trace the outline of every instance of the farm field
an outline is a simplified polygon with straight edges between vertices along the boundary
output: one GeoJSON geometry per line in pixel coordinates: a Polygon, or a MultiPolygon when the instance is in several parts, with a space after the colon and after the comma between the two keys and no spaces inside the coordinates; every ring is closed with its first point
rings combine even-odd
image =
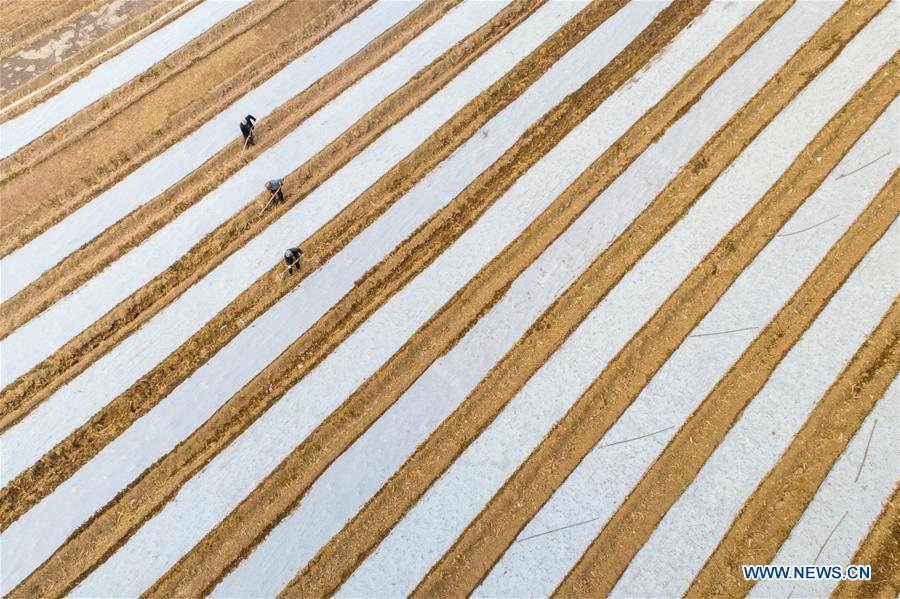
{"type": "Polygon", "coordinates": [[[0,4],[0,82],[16,80],[0,94],[0,595],[7,597],[432,597],[894,597],[900,593],[900,196],[900,4],[893,0],[48,0],[40,12],[25,0],[0,4]],[[742,566],[786,566],[782,577],[756,581],[742,566]],[[38,47],[49,47],[25,78],[14,67],[38,47]],[[237,127],[247,114],[256,117],[251,141],[237,127]],[[283,200],[262,185],[280,178],[283,200]],[[289,268],[287,249],[303,250],[289,268]]]}

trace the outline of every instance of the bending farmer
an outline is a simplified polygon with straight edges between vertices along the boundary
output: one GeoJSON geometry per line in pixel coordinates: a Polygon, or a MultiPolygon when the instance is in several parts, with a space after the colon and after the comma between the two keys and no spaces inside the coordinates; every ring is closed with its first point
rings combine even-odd
{"type": "Polygon", "coordinates": [[[275,203],[280,203],[284,201],[283,189],[283,180],[281,178],[270,180],[263,186],[272,194],[272,200],[275,203]]]}
{"type": "Polygon", "coordinates": [[[240,123],[240,129],[243,136],[245,146],[255,144],[255,140],[253,138],[253,132],[254,124],[257,119],[253,116],[248,114],[240,123]]]}
{"type": "Polygon", "coordinates": [[[288,273],[292,274],[294,269],[300,270],[300,257],[303,252],[298,248],[290,248],[284,252],[284,260],[288,268],[288,273]]]}

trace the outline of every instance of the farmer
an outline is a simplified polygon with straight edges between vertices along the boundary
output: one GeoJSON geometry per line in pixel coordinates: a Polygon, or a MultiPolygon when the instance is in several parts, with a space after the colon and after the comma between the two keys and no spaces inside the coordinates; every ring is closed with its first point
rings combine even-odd
{"type": "Polygon", "coordinates": [[[295,267],[299,271],[300,265],[300,255],[303,253],[301,249],[297,248],[290,248],[284,252],[284,260],[288,268],[288,273],[291,275],[295,267]]]}
{"type": "Polygon", "coordinates": [[[283,179],[280,178],[274,179],[267,181],[263,187],[272,194],[272,200],[275,203],[281,203],[285,200],[283,193],[283,179]]]}
{"type": "Polygon", "coordinates": [[[255,140],[253,138],[253,132],[254,124],[257,119],[252,115],[248,114],[240,123],[240,129],[243,136],[245,146],[255,144],[255,140]]]}

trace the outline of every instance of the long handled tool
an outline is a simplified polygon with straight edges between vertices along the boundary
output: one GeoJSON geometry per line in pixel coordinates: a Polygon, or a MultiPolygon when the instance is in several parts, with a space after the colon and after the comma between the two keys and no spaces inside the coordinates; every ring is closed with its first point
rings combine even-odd
{"type": "Polygon", "coordinates": [[[256,126],[251,126],[249,133],[246,137],[241,151],[241,155],[242,155],[248,146],[248,141],[252,138],[253,134],[253,130],[256,126]]]}
{"type": "Polygon", "coordinates": [[[275,199],[280,188],[279,189],[272,192],[270,200],[268,202],[262,209],[258,214],[257,217],[261,216],[261,215],[272,203],[275,199]]]}
{"type": "MultiPolygon", "coordinates": [[[[283,269],[279,277],[279,279],[283,279],[289,273],[290,273],[292,268],[296,265],[296,267],[299,271],[300,265],[296,262],[288,266],[287,268],[283,269]]],[[[299,262],[299,257],[298,260],[299,262]]]]}
{"type": "MultiPolygon", "coordinates": [[[[298,254],[295,261],[281,272],[279,279],[282,279],[290,272],[294,265],[296,265],[298,270],[300,269],[299,262],[300,259],[298,254]]],[[[302,250],[300,250],[300,254],[303,254],[302,250]]]]}

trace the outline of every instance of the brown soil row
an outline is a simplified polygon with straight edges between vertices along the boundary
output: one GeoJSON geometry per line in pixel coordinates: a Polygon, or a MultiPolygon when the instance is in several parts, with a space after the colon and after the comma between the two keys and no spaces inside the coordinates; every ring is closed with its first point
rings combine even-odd
{"type": "MultiPolygon", "coordinates": [[[[29,0],[8,0],[0,5],[0,41],[5,45],[9,45],[13,42],[9,37],[15,28],[29,25],[43,16],[40,11],[33,11],[33,3],[29,0]]],[[[47,0],[43,7],[43,12],[58,10],[60,6],[72,0],[47,0]]]]}
{"type": "Polygon", "coordinates": [[[31,0],[25,0],[20,2],[10,1],[4,2],[0,10],[0,58],[4,58],[19,51],[28,44],[36,39],[52,27],[59,27],[75,19],[103,3],[106,0],[44,0],[38,3],[31,0]]]}
{"type": "Polygon", "coordinates": [[[869,564],[872,568],[872,579],[868,581],[841,581],[831,595],[832,599],[895,599],[900,591],[900,486],[898,486],[854,556],[850,563],[857,564],[869,564]]]}
{"type": "MultiPolygon", "coordinates": [[[[368,274],[357,287],[279,358],[232,399],[207,423],[160,463],[160,467],[147,472],[135,486],[116,502],[121,505],[130,496],[141,497],[141,509],[151,512],[170,498],[183,483],[325,357],[376,309],[425,267],[464,231],[525,169],[523,162],[533,162],[548,149],[543,135],[534,135],[553,125],[542,123],[548,127],[535,127],[528,139],[502,159],[504,165],[475,183],[368,274]]],[[[437,163],[431,156],[450,151],[475,132],[491,115],[510,103],[563,54],[589,32],[591,20],[604,18],[616,10],[612,3],[597,3],[587,9],[537,50],[489,92],[465,109],[463,119],[475,121],[470,125],[456,116],[443,136],[430,139],[420,156],[412,155],[409,166],[432,162],[428,168],[417,171],[403,168],[392,173],[386,189],[381,184],[371,190],[372,200],[386,193],[399,197],[437,163]]],[[[161,584],[171,587],[154,593],[199,594],[205,585],[210,587],[226,572],[231,563],[224,561],[214,570],[207,567],[183,580],[172,574],[161,584]],[[191,589],[182,588],[186,579],[191,589]]],[[[557,117],[578,120],[568,104],[556,111],[557,117]]],[[[307,271],[313,271],[325,259],[317,257],[307,271]]],[[[102,525],[91,526],[94,536],[102,533],[102,525]]],[[[64,550],[80,555],[78,548],[72,548],[73,541],[64,550]]],[[[105,518],[107,527],[114,522],[104,514],[99,520],[105,518]]],[[[116,520],[121,535],[124,527],[116,520]]],[[[118,510],[112,504],[107,511],[118,510]]],[[[241,529],[245,538],[249,530],[241,529]]]]}
{"type": "Polygon", "coordinates": [[[36,66],[36,71],[25,80],[15,84],[11,90],[5,81],[7,91],[0,99],[0,118],[7,119],[13,112],[25,98],[42,102],[84,76],[95,66],[127,49],[151,33],[170,23],[201,2],[202,0],[134,0],[125,5],[118,14],[128,19],[110,30],[109,26],[95,21],[96,10],[53,30],[4,60],[4,64],[14,64],[17,60],[23,64],[36,66]],[[79,44],[91,41],[82,48],[73,43],[58,56],[38,61],[23,59],[18,55],[25,51],[60,39],[64,32],[75,31],[79,44]],[[97,25],[93,31],[87,32],[78,29],[85,24],[97,25]]]}
{"type": "MultiPolygon", "coordinates": [[[[484,313],[498,301],[512,282],[594,199],[613,180],[694,100],[717,74],[702,68],[691,81],[674,92],[626,135],[558,199],[513,243],[488,265],[415,334],[394,356],[315,431],[225,520],[174,567],[182,579],[192,580],[203,572],[223,570],[221,564],[235,565],[291,510],[324,470],[402,395],[430,364],[454,345],[484,313]]],[[[733,47],[731,43],[716,57],[730,63],[737,55],[726,56],[733,47]]],[[[163,580],[156,594],[167,595],[177,592],[163,580]]],[[[736,39],[737,45],[748,40],[736,39]]],[[[772,11],[780,10],[772,3],[772,11]]],[[[742,37],[752,33],[744,30],[742,37]]]]}
{"type": "MultiPolygon", "coordinates": [[[[258,205],[252,202],[195,245],[187,254],[41,363],[0,392],[0,430],[4,430],[22,418],[34,407],[89,366],[279,217],[285,208],[293,206],[346,163],[376,137],[437,89],[442,78],[453,71],[448,70],[436,77],[417,77],[370,112],[284,181],[287,189],[295,182],[300,181],[297,193],[289,193],[282,207],[259,214],[265,200],[258,205]]],[[[264,137],[242,156],[239,139],[220,152],[216,160],[195,171],[179,186],[175,186],[110,229],[100,238],[65,260],[82,260],[93,267],[89,272],[77,272],[70,276],[81,283],[164,226],[223,182],[248,161],[272,146],[317,110],[398,50],[436,20],[459,0],[440,0],[424,4],[343,65],[283,106],[266,120],[264,137]],[[99,257],[100,265],[91,261],[99,257]]],[[[449,67],[454,60],[470,61],[467,54],[458,49],[439,64],[449,67]]],[[[22,306],[20,294],[8,302],[7,312],[22,306]]],[[[428,68],[429,72],[438,72],[436,63],[428,68]]]]}
{"type": "MultiPolygon", "coordinates": [[[[507,493],[534,476],[546,475],[551,482],[574,468],[627,407],[663,363],[754,258],[883,111],[896,93],[896,63],[890,61],[830,120],[746,217],[721,241],[603,373],[585,395],[490,504],[487,513],[508,502],[507,493]],[[574,430],[585,417],[598,424],[586,432],[574,430]],[[556,467],[553,475],[548,474],[548,465],[556,467]]],[[[706,398],[664,450],[556,590],[556,596],[608,594],[632,559],[726,434],[746,404],[758,393],[770,374],[826,304],[864,253],[828,253],[827,262],[820,265],[706,398]]],[[[530,495],[527,502],[537,510],[549,496],[552,487],[545,493],[530,495]]],[[[856,238],[840,249],[868,249],[865,236],[859,245],[856,238]]]]}
{"type": "MultiPolygon", "coordinates": [[[[696,199],[756,135],[829,60],[821,57],[817,45],[797,53],[794,59],[692,159],[690,168],[683,171],[533,326],[458,408],[345,528],[327,544],[286,591],[287,595],[307,594],[319,597],[334,592],[357,565],[464,449],[493,419],[513,396],[620,279],[687,211],[696,199]]],[[[848,18],[849,9],[834,17],[840,20],[848,18]]]]}
{"type": "MultiPolygon", "coordinates": [[[[753,583],[740,576],[742,564],[754,563],[765,564],[770,563],[835,463],[878,399],[882,397],[900,368],[900,304],[895,302],[878,327],[869,337],[815,408],[788,448],[747,501],[723,538],[687,591],[686,597],[732,597],[748,594],[753,583]]],[[[888,206],[870,205],[871,212],[864,213],[855,226],[831,251],[837,256],[850,245],[851,257],[845,264],[861,260],[867,250],[892,223],[898,212],[895,177],[891,198],[882,198],[888,206]]],[[[851,269],[842,267],[840,272],[817,271],[812,276],[840,281],[839,276],[849,276],[851,269]]],[[[764,370],[773,365],[757,363],[755,370],[764,370]]],[[[822,265],[834,263],[828,256],[822,265]]]]}
{"type": "MultiPolygon", "coordinates": [[[[5,184],[33,166],[69,145],[88,132],[102,126],[109,117],[138,100],[145,94],[197,61],[202,59],[283,5],[287,0],[259,0],[233,12],[218,22],[212,27],[129,81],[80,111],[0,162],[0,184],[5,184]]],[[[36,98],[31,98],[3,113],[3,120],[17,116],[35,107],[40,101],[36,98]]]]}
{"type": "MultiPolygon", "coordinates": [[[[376,217],[365,212],[373,208],[380,213],[379,203],[392,203],[495,113],[518,96],[569,47],[585,34],[580,31],[585,19],[580,17],[573,26],[565,28],[573,39],[557,37],[536,51],[532,57],[468,106],[343,213],[315,236],[306,247],[311,260],[304,268],[304,276],[314,270],[376,217]]],[[[160,498],[157,507],[166,501],[168,492],[172,492],[262,412],[268,404],[256,409],[259,398],[246,403],[251,392],[246,392],[227,404],[215,418],[165,459],[161,467],[146,475],[134,490],[144,499],[148,488],[160,498]],[[225,431],[230,425],[233,429],[224,440],[225,431]],[[159,481],[152,480],[159,473],[159,481]]],[[[160,386],[173,386],[189,374],[199,362],[190,351],[204,351],[209,344],[204,339],[215,338],[216,350],[229,339],[222,339],[221,329],[237,321],[242,324],[254,318],[290,289],[283,284],[277,284],[279,269],[274,269],[205,328],[203,336],[196,337],[172,357],[172,362],[154,373],[158,380],[146,381],[145,391],[156,393],[160,386]],[[172,369],[180,370],[177,382],[171,381],[172,369]]],[[[355,328],[364,317],[354,323],[352,315],[370,294],[379,297],[375,292],[386,278],[396,274],[401,280],[395,287],[403,285],[402,274],[410,256],[428,261],[425,250],[396,253],[391,265],[374,270],[368,286],[343,303],[317,325],[316,334],[307,335],[303,340],[312,349],[301,349],[300,367],[313,356],[324,357],[336,343],[331,338],[343,339],[348,333],[333,333],[344,326],[355,328]]],[[[429,246],[442,240],[437,234],[458,229],[446,223],[453,222],[476,203],[461,200],[454,209],[442,215],[441,222],[425,228],[407,247],[429,246]]],[[[512,5],[484,27],[499,39],[518,21],[537,8],[538,4],[531,2],[512,5]]],[[[280,369],[272,367],[256,379],[262,383],[250,383],[253,394],[265,385],[264,396],[271,391],[268,376],[280,369]]],[[[85,530],[101,535],[103,525],[135,524],[116,519],[88,526],[85,530]]],[[[122,396],[115,401],[116,408],[127,411],[132,397],[122,396]]],[[[471,39],[460,46],[475,52],[481,47],[471,39]]],[[[514,169],[519,157],[518,153],[506,161],[514,169]]],[[[149,500],[142,504],[151,515],[155,506],[149,500]]],[[[298,365],[295,359],[285,372],[288,376],[298,365]]],[[[131,531],[115,530],[121,539],[131,531]]],[[[96,549],[98,543],[95,538],[87,545],[96,549]]],[[[162,390],[154,402],[164,397],[168,390],[162,390]]],[[[287,382],[280,391],[288,389],[294,382],[287,382]]],[[[381,304],[386,299],[383,292],[378,300],[381,304]]],[[[39,580],[43,577],[35,572],[34,580],[39,580]]],[[[75,540],[63,549],[69,550],[75,540]]]]}
{"type": "Polygon", "coordinates": [[[64,218],[217,115],[221,111],[362,11],[373,0],[316,0],[302,3],[285,0],[259,0],[237,11],[137,77],[92,104],[0,163],[0,191],[4,198],[0,228],[0,255],[6,256],[64,218]]]}
{"type": "MultiPolygon", "coordinates": [[[[257,146],[241,154],[242,144],[240,136],[175,185],[134,211],[64,259],[3,304],[4,309],[0,317],[0,340],[36,316],[144,240],[266,149],[278,142],[287,121],[296,122],[299,115],[308,116],[386,58],[384,43],[390,36],[387,34],[258,123],[257,146]]],[[[257,48],[270,48],[262,40],[277,41],[285,29],[279,25],[281,19],[290,18],[307,25],[279,45],[288,49],[278,55],[285,60],[294,59],[356,15],[369,1],[346,0],[336,5],[332,0],[314,0],[309,2],[290,2],[259,24],[149,94],[111,120],[117,125],[101,133],[114,139],[108,146],[115,150],[119,145],[143,148],[140,160],[150,160],[156,153],[145,140],[135,144],[135,137],[125,130],[147,112],[154,116],[143,120],[161,135],[169,109],[204,115],[190,121],[195,125],[200,125],[246,90],[245,86],[259,83],[285,65],[278,62],[267,62],[267,68],[256,71],[252,81],[243,81],[240,74],[215,89],[222,91],[238,85],[217,101],[209,93],[195,98],[182,109],[174,105],[185,99],[185,94],[172,92],[175,87],[194,88],[194,94],[203,94],[206,86],[196,87],[195,80],[222,80],[225,75],[254,56],[257,48]],[[208,114],[198,108],[199,102],[213,112],[208,114]]],[[[101,160],[109,157],[108,152],[95,150],[93,140],[87,135],[88,143],[78,143],[39,168],[56,168],[68,161],[80,162],[84,154],[95,153],[101,160]]],[[[174,143],[191,131],[179,127],[179,132],[163,136],[161,141],[174,143]]],[[[110,177],[115,179],[122,174],[113,168],[110,177]]],[[[70,171],[58,177],[76,177],[70,171]]],[[[23,181],[34,183],[30,174],[23,181]]],[[[268,52],[257,58],[266,59],[268,52]]]]}
{"type": "Polygon", "coordinates": [[[41,11],[34,10],[35,6],[30,0],[8,0],[0,4],[0,40],[5,46],[13,44],[12,35],[17,28],[33,26],[36,21],[42,18],[47,18],[44,13],[61,10],[61,6],[68,2],[72,4],[69,12],[77,10],[79,2],[83,6],[88,0],[47,0],[44,4],[41,11]]]}

